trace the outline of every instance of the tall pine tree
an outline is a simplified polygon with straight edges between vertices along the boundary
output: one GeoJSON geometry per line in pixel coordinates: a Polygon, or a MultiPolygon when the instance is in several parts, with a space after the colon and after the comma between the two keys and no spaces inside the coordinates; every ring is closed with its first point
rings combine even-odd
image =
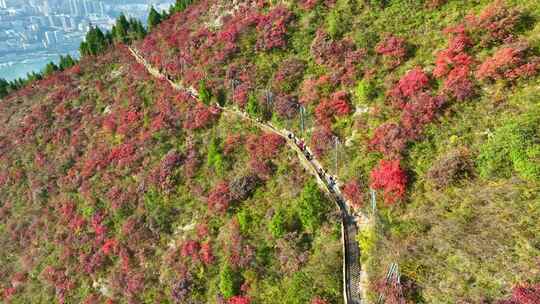
{"type": "Polygon", "coordinates": [[[151,30],[160,23],[161,23],[162,19],[162,17],[160,13],[155,10],[153,6],[152,6],[149,13],[148,20],[148,26],[149,30],[151,30]]]}

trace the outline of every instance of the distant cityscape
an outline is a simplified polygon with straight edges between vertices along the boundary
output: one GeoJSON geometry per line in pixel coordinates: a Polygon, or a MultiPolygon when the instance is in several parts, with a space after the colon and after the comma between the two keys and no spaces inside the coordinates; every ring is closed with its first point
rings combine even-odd
{"type": "Polygon", "coordinates": [[[109,1],[87,0],[0,0],[0,78],[12,79],[25,76],[28,72],[41,70],[48,61],[57,61],[59,56],[67,54],[78,57],[78,48],[90,26],[97,26],[105,30],[110,30],[118,16],[123,13],[128,17],[135,17],[145,22],[151,5],[159,11],[168,9],[175,0],[115,0],[109,1]]]}

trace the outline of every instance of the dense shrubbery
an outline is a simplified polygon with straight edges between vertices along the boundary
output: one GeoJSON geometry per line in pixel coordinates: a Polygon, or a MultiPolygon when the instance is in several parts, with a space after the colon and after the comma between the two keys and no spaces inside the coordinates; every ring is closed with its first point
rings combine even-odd
{"type": "MultiPolygon", "coordinates": [[[[378,281],[389,262],[398,261],[406,282],[412,277],[421,288],[417,295],[403,293],[409,302],[480,302],[480,297],[497,298],[517,280],[535,282],[535,233],[538,172],[538,113],[534,112],[538,66],[536,39],[537,4],[529,1],[498,2],[460,21],[457,17],[482,8],[476,2],[412,1],[370,1],[369,9],[360,9],[349,0],[304,1],[276,6],[267,1],[177,1],[170,14],[152,11],[152,33],[142,41],[133,41],[142,31],[136,23],[120,17],[113,33],[94,33],[89,42],[97,56],[85,56],[75,67],[49,65],[44,76],[15,92],[13,86],[0,81],[0,94],[11,94],[0,103],[0,246],[0,288],[4,299],[20,302],[56,301],[73,302],[275,303],[338,303],[340,297],[340,252],[338,224],[329,211],[334,209],[288,153],[280,153],[285,142],[278,135],[253,133],[244,123],[223,114],[214,104],[239,107],[256,117],[310,139],[309,146],[325,168],[333,168],[335,158],[344,196],[361,211],[369,186],[382,192],[385,203],[408,202],[397,207],[378,206],[379,230],[367,230],[360,237],[362,259],[372,279],[378,281]],[[201,102],[171,89],[167,81],[154,79],[135,63],[122,43],[105,50],[105,46],[120,42],[132,43],[148,61],[180,83],[198,89],[201,102]],[[440,32],[439,25],[456,24],[440,32]],[[497,177],[497,183],[484,181],[497,177]]],[[[527,299],[532,284],[516,288],[510,304],[527,299]]],[[[389,299],[403,300],[386,287],[380,290],[389,299]]]]}
{"type": "Polygon", "coordinates": [[[538,126],[540,123],[540,117],[536,111],[525,114],[521,117],[509,119],[506,124],[494,130],[493,136],[489,138],[481,148],[478,158],[479,173],[483,178],[496,177],[509,177],[514,170],[522,177],[526,179],[539,181],[540,177],[540,165],[538,162],[540,155],[540,146],[538,142],[540,138],[540,134],[538,126]]]}

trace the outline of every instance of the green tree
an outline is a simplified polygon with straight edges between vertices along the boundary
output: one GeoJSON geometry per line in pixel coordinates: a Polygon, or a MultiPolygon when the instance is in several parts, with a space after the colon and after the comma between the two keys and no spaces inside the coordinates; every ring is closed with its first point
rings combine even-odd
{"type": "Polygon", "coordinates": [[[122,13],[117,19],[115,24],[112,29],[112,32],[113,38],[115,42],[126,43],[128,42],[128,32],[130,29],[130,24],[125,15],[122,13]]]}
{"type": "Polygon", "coordinates": [[[97,55],[103,53],[107,49],[109,45],[109,41],[100,29],[96,27],[91,26],[91,27],[85,38],[85,41],[81,43],[80,50],[81,56],[97,55]]]}
{"type": "Polygon", "coordinates": [[[238,288],[240,281],[238,275],[238,273],[234,271],[228,263],[225,263],[220,270],[220,274],[219,289],[222,294],[226,299],[230,298],[234,296],[238,293],[238,288]]]}
{"type": "Polygon", "coordinates": [[[10,87],[10,83],[4,79],[2,78],[0,78],[0,98],[2,98],[8,95],[10,87]]]}
{"type": "Polygon", "coordinates": [[[524,179],[533,180],[540,180],[540,111],[536,110],[506,121],[506,124],[496,129],[488,141],[480,147],[480,153],[478,159],[478,164],[480,175],[485,178],[494,177],[509,177],[514,169],[524,179]]]}
{"type": "Polygon", "coordinates": [[[223,174],[224,168],[224,164],[223,157],[221,153],[220,141],[216,138],[215,137],[210,140],[210,142],[208,146],[207,159],[207,163],[209,167],[214,168],[215,172],[219,175],[223,174]]]}
{"type": "Polygon", "coordinates": [[[161,23],[162,19],[162,17],[160,13],[155,10],[153,6],[152,6],[149,13],[148,20],[148,26],[149,30],[151,30],[160,23],[161,23]]]}
{"type": "Polygon", "coordinates": [[[256,118],[259,117],[260,117],[261,113],[257,99],[253,94],[250,94],[247,103],[246,110],[249,115],[256,118]]]}
{"type": "Polygon", "coordinates": [[[56,71],[60,70],[59,69],[59,68],[55,63],[51,61],[45,67],[43,71],[43,75],[47,76],[50,75],[56,71]]]}
{"type": "Polygon", "coordinates": [[[199,95],[199,99],[206,105],[210,105],[211,100],[212,96],[209,90],[207,89],[206,84],[204,80],[201,80],[199,84],[199,92],[198,90],[199,95]]]}
{"type": "Polygon", "coordinates": [[[65,56],[60,56],[59,66],[60,70],[64,70],[69,68],[75,65],[76,63],[76,62],[69,54],[65,56]]]}
{"type": "Polygon", "coordinates": [[[297,211],[301,222],[304,228],[309,231],[314,231],[319,227],[323,220],[326,212],[329,210],[330,206],[323,193],[319,189],[316,183],[310,180],[304,187],[300,196],[297,202],[297,211]]]}
{"type": "Polygon", "coordinates": [[[175,4],[171,7],[170,12],[170,14],[174,14],[175,13],[184,11],[191,3],[192,5],[193,0],[176,0],[175,4]]]}
{"type": "Polygon", "coordinates": [[[286,231],[287,220],[287,216],[284,210],[280,208],[276,210],[272,218],[269,223],[268,227],[270,232],[274,238],[282,238],[286,231]]]}

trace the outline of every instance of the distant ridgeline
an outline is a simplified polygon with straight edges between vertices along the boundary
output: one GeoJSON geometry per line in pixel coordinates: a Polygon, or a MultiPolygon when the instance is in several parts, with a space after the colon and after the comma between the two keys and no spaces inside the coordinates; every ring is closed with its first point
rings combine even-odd
{"type": "MultiPolygon", "coordinates": [[[[158,12],[151,6],[148,18],[148,30],[142,25],[141,21],[134,18],[127,19],[123,13],[117,18],[116,23],[111,30],[104,33],[97,27],[91,26],[89,31],[86,35],[85,40],[81,44],[79,49],[81,56],[96,55],[103,53],[114,43],[123,43],[130,44],[132,41],[144,38],[151,29],[164,20],[173,14],[184,10],[195,0],[176,0],[176,3],[170,7],[169,11],[158,12]]],[[[26,78],[20,78],[10,81],[0,78],[0,99],[8,95],[8,94],[21,88],[33,81],[42,79],[56,71],[62,71],[75,65],[79,61],[69,55],[60,57],[59,63],[49,62],[41,72],[31,72],[27,74],[26,78]]]]}

